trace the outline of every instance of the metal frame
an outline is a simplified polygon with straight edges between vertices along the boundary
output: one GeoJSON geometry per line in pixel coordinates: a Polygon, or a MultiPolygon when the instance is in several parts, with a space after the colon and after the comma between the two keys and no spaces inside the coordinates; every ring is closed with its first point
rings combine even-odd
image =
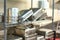
{"type": "MultiPolygon", "coordinates": [[[[54,0],[52,0],[52,27],[55,27],[54,26],[54,0]]],[[[52,29],[53,29],[54,28],[52,28],[52,29]]],[[[54,29],[54,31],[55,31],[55,30],[54,29]]]]}
{"type": "Polygon", "coordinates": [[[54,5],[54,0],[52,0],[52,28],[54,31],[54,39],[52,40],[55,40],[56,36],[56,32],[54,28],[54,7],[55,3],[54,5]]]}
{"type": "MultiPolygon", "coordinates": [[[[6,2],[8,1],[4,0],[4,40],[7,40],[7,32],[6,21],[6,2]]],[[[52,6],[52,27],[54,28],[54,0],[52,0],[53,5],[52,6]]],[[[33,1],[31,0],[31,9],[33,6],[33,1]]],[[[55,36],[56,37],[55,35],[54,40],[55,40],[55,36]]],[[[56,30],[54,30],[54,31],[55,31],[56,30]]]]}
{"type": "Polygon", "coordinates": [[[6,4],[7,0],[4,0],[4,40],[7,40],[7,33],[6,22],[6,4]]]}

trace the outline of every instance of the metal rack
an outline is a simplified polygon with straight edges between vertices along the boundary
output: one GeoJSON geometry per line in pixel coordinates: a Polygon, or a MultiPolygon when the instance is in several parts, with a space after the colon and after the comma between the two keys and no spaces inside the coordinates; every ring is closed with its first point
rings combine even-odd
{"type": "MultiPolygon", "coordinates": [[[[4,40],[7,40],[7,31],[6,20],[6,4],[7,0],[4,0],[4,24],[3,22],[4,28],[4,40]]],[[[53,9],[52,14],[52,27],[54,27],[54,22],[53,24],[54,20],[54,0],[52,0],[53,4],[52,11],[53,9]]],[[[13,25],[11,26],[14,26],[19,25],[17,24],[13,25]]],[[[10,26],[12,25],[10,24],[9,24],[10,26]]],[[[32,6],[31,5],[31,7],[32,7],[32,6]]],[[[54,38],[54,40],[55,40],[55,39],[54,38]]]]}
{"type": "Polygon", "coordinates": [[[54,0],[52,0],[52,29],[54,29],[54,40],[55,40],[56,36],[56,32],[54,28],[54,0]]]}
{"type": "Polygon", "coordinates": [[[7,40],[7,33],[6,22],[6,2],[8,1],[4,0],[4,40],[7,40]]]}
{"type": "Polygon", "coordinates": [[[7,5],[7,0],[4,0],[4,22],[0,24],[3,25],[4,29],[4,40],[7,40],[7,28],[10,27],[14,27],[18,25],[18,23],[16,24],[11,24],[7,23],[6,19],[7,21],[7,14],[6,7],[7,9],[6,3],[7,5]]]}
{"type": "MultiPolygon", "coordinates": [[[[6,10],[7,6],[6,7],[7,1],[8,0],[4,0],[4,22],[0,24],[4,27],[4,40],[7,40],[7,30],[8,32],[7,28],[12,27],[18,26],[20,23],[12,24],[7,23],[7,14],[6,10]]],[[[25,20],[26,20],[26,19],[25,18],[25,20]]]]}

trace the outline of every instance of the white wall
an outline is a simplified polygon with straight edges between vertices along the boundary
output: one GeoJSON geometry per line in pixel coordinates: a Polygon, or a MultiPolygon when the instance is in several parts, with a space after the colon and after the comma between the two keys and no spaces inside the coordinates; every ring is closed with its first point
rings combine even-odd
{"type": "MultiPolygon", "coordinates": [[[[20,10],[27,9],[31,8],[31,0],[7,0],[7,8],[9,8],[16,7],[20,9],[20,10]]],[[[34,0],[33,2],[33,6],[34,8],[38,7],[38,0],[34,0]]],[[[3,11],[3,3],[4,5],[3,1],[0,0],[0,11],[3,11]]]]}
{"type": "Polygon", "coordinates": [[[4,1],[2,0],[0,0],[0,12],[4,13],[3,12],[4,8],[3,10],[4,5],[4,1]]]}

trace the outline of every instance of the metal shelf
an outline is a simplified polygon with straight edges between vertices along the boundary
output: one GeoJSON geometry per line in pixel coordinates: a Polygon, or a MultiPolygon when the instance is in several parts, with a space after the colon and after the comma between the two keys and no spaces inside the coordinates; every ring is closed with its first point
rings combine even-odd
{"type": "MultiPolygon", "coordinates": [[[[4,28],[4,40],[7,40],[7,27],[13,27],[19,25],[19,23],[15,24],[10,24],[6,23],[6,13],[7,15],[6,8],[6,4],[7,0],[4,0],[4,23],[0,23],[0,26],[1,24],[4,28]]],[[[54,22],[53,24],[54,20],[54,0],[52,1],[53,3],[52,11],[53,9],[52,16],[52,27],[54,27],[54,22]]],[[[31,5],[31,7],[32,7],[32,6],[31,5]]],[[[54,38],[54,40],[55,40],[55,39],[54,38]]]]}

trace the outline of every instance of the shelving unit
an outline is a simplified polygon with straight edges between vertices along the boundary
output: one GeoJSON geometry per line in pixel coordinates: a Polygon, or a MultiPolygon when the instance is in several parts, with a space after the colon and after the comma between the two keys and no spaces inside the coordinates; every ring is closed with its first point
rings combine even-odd
{"type": "MultiPolygon", "coordinates": [[[[7,28],[9,28],[9,27],[15,27],[18,26],[20,23],[16,23],[16,24],[10,24],[6,22],[6,19],[7,17],[6,16],[7,16],[7,0],[4,0],[4,22],[3,23],[0,23],[0,25],[2,25],[4,27],[4,40],[7,40],[7,32],[8,31],[7,28]]],[[[52,7],[52,30],[54,28],[54,0],[52,1],[53,2],[53,7],[52,7]]],[[[33,1],[31,0],[31,8],[33,8],[33,1]]],[[[18,0],[15,0],[15,2],[18,0]]],[[[55,33],[55,30],[54,30],[55,33]]],[[[55,37],[54,37],[55,38],[55,37]]],[[[55,40],[55,39],[54,40],[55,40]]]]}
{"type": "MultiPolygon", "coordinates": [[[[4,40],[7,40],[8,39],[7,34],[7,30],[8,32],[7,28],[12,27],[12,28],[18,25],[18,23],[14,24],[11,24],[7,23],[6,19],[7,21],[7,9],[6,11],[7,7],[7,0],[4,0],[4,22],[0,25],[3,25],[4,29],[4,40]]],[[[12,31],[12,30],[11,29],[11,31],[12,31]]]]}

